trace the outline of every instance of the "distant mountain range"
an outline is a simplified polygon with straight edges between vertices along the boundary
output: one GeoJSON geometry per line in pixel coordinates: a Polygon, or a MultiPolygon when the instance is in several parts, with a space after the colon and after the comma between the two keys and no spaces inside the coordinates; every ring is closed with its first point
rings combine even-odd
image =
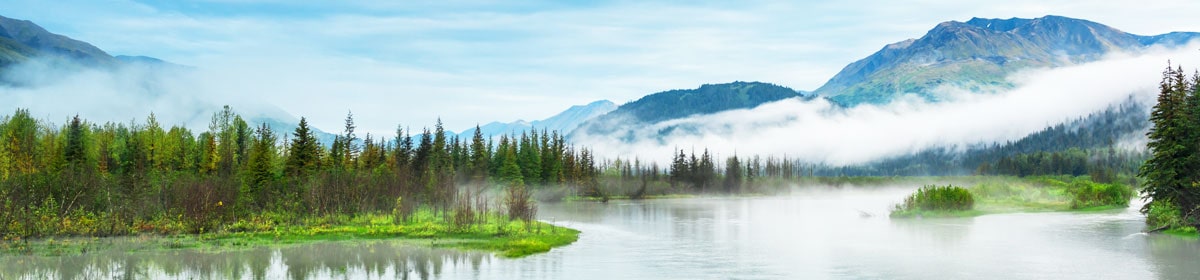
{"type": "Polygon", "coordinates": [[[773,84],[758,82],[739,82],[723,84],[707,84],[695,89],[672,90],[651,94],[634,101],[621,105],[611,112],[586,121],[574,133],[603,134],[612,133],[627,127],[649,124],[696,115],[711,114],[728,110],[752,108],[765,103],[791,98],[803,98],[811,95],[804,92],[773,84]]]}
{"type": "MultiPolygon", "coordinates": [[[[532,129],[552,131],[558,131],[565,134],[573,130],[585,121],[615,110],[618,107],[613,102],[606,100],[600,100],[584,105],[579,105],[573,106],[562,112],[546,119],[529,122],[521,120],[509,123],[493,122],[480,126],[481,134],[485,137],[493,137],[503,135],[520,135],[532,129]]],[[[476,128],[470,128],[459,133],[459,138],[468,138],[473,137],[476,128]]]]}
{"type": "Polygon", "coordinates": [[[1059,16],[1046,16],[1033,19],[1014,18],[1008,19],[992,19],[974,18],[965,22],[951,21],[940,23],[922,37],[890,44],[872,55],[848,65],[814,93],[850,108],[859,104],[886,104],[904,94],[913,94],[930,101],[938,100],[931,90],[943,85],[955,86],[971,90],[1003,89],[1012,86],[1005,78],[1017,70],[1039,67],[1057,67],[1095,61],[1113,52],[1138,52],[1152,45],[1177,46],[1199,38],[1200,32],[1175,32],[1153,36],[1133,35],[1095,22],[1059,16]]]}

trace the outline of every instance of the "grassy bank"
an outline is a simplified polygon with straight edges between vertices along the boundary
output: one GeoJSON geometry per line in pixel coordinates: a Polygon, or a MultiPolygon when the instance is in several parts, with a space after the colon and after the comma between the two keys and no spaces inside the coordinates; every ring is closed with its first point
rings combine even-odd
{"type": "Polygon", "coordinates": [[[1189,224],[1188,220],[1182,216],[1177,206],[1173,204],[1156,201],[1152,201],[1149,205],[1146,222],[1148,227],[1151,231],[1155,231],[1170,235],[1193,238],[1200,238],[1200,234],[1195,226],[1189,224]]]}
{"type": "Polygon", "coordinates": [[[577,240],[579,231],[538,221],[526,222],[494,214],[478,217],[479,221],[469,224],[455,225],[452,216],[443,216],[432,210],[418,210],[406,220],[398,220],[395,216],[382,214],[369,214],[354,216],[337,215],[314,218],[297,219],[276,213],[265,213],[227,225],[213,232],[197,234],[177,234],[143,233],[133,236],[108,238],[59,236],[55,238],[25,239],[10,237],[0,244],[0,251],[6,254],[59,255],[71,255],[106,250],[146,251],[184,249],[215,250],[236,250],[264,246],[295,244],[310,242],[385,239],[409,240],[418,245],[489,251],[505,257],[520,257],[548,251],[552,248],[567,245],[577,240]]]}

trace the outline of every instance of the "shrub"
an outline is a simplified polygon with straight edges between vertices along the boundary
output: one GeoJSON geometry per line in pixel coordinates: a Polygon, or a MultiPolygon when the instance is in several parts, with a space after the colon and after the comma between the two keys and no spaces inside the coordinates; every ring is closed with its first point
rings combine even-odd
{"type": "Polygon", "coordinates": [[[1133,191],[1129,186],[1117,183],[1107,184],[1096,183],[1089,180],[1081,179],[1077,179],[1072,181],[1067,190],[1072,194],[1071,208],[1075,209],[1099,206],[1127,206],[1132,197],[1133,191]]]}
{"type": "Polygon", "coordinates": [[[396,224],[400,224],[407,220],[410,214],[411,216],[411,211],[407,211],[403,202],[403,196],[397,196],[395,200],[394,205],[392,212],[393,222],[396,224]]]}
{"type": "Polygon", "coordinates": [[[928,185],[919,189],[913,194],[906,198],[903,204],[898,206],[899,210],[948,211],[946,210],[959,211],[973,210],[974,205],[974,197],[969,191],[963,188],[951,185],[941,186],[928,185]]]}
{"type": "Polygon", "coordinates": [[[536,214],[537,209],[536,205],[531,198],[531,194],[525,186],[511,186],[507,189],[504,203],[507,209],[507,213],[509,217],[510,221],[519,219],[525,222],[527,225],[532,222],[536,214]]]}
{"type": "Polygon", "coordinates": [[[453,208],[453,214],[448,218],[453,231],[465,231],[470,226],[478,222],[478,216],[482,216],[485,214],[474,208],[478,205],[473,204],[473,198],[469,191],[465,194],[461,194],[455,202],[453,208]]]}
{"type": "Polygon", "coordinates": [[[1147,209],[1149,209],[1147,212],[1146,224],[1152,229],[1163,228],[1176,228],[1184,225],[1184,223],[1178,207],[1171,203],[1164,201],[1152,201],[1147,209]]]}

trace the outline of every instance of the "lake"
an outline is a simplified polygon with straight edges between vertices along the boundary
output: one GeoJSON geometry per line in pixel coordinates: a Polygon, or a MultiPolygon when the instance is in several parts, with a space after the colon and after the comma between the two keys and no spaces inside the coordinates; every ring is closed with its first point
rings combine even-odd
{"type": "Polygon", "coordinates": [[[583,231],[577,243],[520,259],[503,259],[487,253],[430,248],[417,242],[380,241],[315,243],[224,252],[181,250],[162,252],[105,252],[65,257],[0,256],[0,279],[95,278],[176,279],[692,279],[1200,279],[1200,241],[1170,236],[1142,234],[1144,217],[1137,212],[1141,202],[1135,199],[1130,208],[1107,211],[994,214],[968,218],[890,220],[887,211],[917,186],[906,187],[801,189],[783,196],[702,198],[632,201],[545,203],[539,205],[539,218],[583,231]]]}

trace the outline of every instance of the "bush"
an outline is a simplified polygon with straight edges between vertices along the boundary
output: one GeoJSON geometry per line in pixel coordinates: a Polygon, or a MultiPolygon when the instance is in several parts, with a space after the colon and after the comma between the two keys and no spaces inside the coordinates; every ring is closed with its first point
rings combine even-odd
{"type": "Polygon", "coordinates": [[[507,213],[510,220],[522,220],[528,225],[533,220],[536,215],[537,207],[531,198],[531,194],[525,186],[511,186],[507,189],[504,204],[507,209],[507,213]]]}
{"type": "Polygon", "coordinates": [[[1171,203],[1164,201],[1152,201],[1148,207],[1146,223],[1151,229],[1166,228],[1175,228],[1183,226],[1184,223],[1178,207],[1171,203]]]}
{"type": "Polygon", "coordinates": [[[1129,186],[1117,183],[1107,184],[1096,183],[1085,179],[1077,179],[1072,181],[1067,190],[1072,194],[1071,208],[1076,209],[1100,206],[1127,206],[1133,194],[1133,190],[1129,186]]]}
{"type": "Polygon", "coordinates": [[[951,185],[941,186],[928,185],[919,189],[913,194],[906,198],[903,204],[898,206],[899,210],[949,211],[965,211],[974,209],[974,197],[969,191],[963,188],[951,185]]]}
{"type": "Polygon", "coordinates": [[[393,209],[392,210],[393,223],[400,224],[407,221],[412,211],[412,207],[405,207],[409,205],[403,203],[403,196],[397,196],[395,200],[393,209]]]}

